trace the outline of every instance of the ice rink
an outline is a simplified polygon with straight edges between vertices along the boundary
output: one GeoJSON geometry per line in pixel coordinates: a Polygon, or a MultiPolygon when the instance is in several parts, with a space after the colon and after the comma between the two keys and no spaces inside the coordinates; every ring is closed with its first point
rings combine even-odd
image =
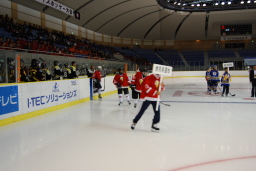
{"type": "Polygon", "coordinates": [[[118,99],[117,94],[106,96],[101,100],[90,101],[22,121],[5,126],[0,127],[0,171],[256,171],[256,98],[251,98],[251,85],[248,77],[234,77],[230,87],[230,92],[236,96],[222,97],[218,95],[206,95],[206,80],[202,77],[182,78],[164,79],[167,88],[162,94],[162,101],[170,106],[160,105],[161,121],[159,125],[160,133],[151,132],[151,124],[153,116],[152,106],[148,109],[136,126],[135,130],[130,129],[132,121],[139,109],[125,102],[123,106],[118,106],[118,99]]]}

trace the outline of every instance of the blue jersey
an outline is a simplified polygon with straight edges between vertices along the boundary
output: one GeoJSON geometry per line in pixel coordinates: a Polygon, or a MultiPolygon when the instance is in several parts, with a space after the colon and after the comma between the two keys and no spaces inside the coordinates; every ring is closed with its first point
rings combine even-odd
{"type": "Polygon", "coordinates": [[[230,85],[231,77],[231,75],[230,74],[225,72],[222,76],[221,81],[221,85],[230,85]]]}
{"type": "Polygon", "coordinates": [[[210,76],[210,71],[206,71],[205,76],[205,77],[207,81],[210,80],[211,74],[210,76]]]}
{"type": "Polygon", "coordinates": [[[209,79],[212,81],[219,81],[219,74],[218,70],[211,70],[210,73],[211,78],[209,79]]]}

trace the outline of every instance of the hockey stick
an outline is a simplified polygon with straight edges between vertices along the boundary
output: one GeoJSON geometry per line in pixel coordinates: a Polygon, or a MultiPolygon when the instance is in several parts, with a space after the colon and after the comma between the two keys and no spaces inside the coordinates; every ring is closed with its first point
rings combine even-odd
{"type": "Polygon", "coordinates": [[[165,104],[167,103],[159,102],[162,104],[166,106],[172,107],[171,106],[170,104],[165,104]]]}
{"type": "MultiPolygon", "coordinates": [[[[235,94],[231,94],[230,92],[228,93],[232,96],[235,96],[235,94]]],[[[221,92],[222,94],[222,92],[219,86],[218,87],[221,92]]]]}
{"type": "Polygon", "coordinates": [[[104,78],[104,89],[100,91],[105,91],[105,76],[104,78]]]}
{"type": "Polygon", "coordinates": [[[235,96],[235,94],[231,94],[230,92],[228,93],[232,96],[235,96]]]}

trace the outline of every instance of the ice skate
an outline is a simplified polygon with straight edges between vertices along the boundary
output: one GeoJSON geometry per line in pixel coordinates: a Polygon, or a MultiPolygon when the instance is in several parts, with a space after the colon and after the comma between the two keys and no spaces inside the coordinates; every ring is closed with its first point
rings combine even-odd
{"type": "Polygon", "coordinates": [[[131,105],[130,101],[128,101],[128,104],[131,105]]]}
{"type": "Polygon", "coordinates": [[[99,99],[102,99],[102,97],[100,93],[98,96],[99,99]]]}
{"type": "Polygon", "coordinates": [[[134,108],[138,107],[137,106],[136,102],[134,105],[134,108]]]}
{"type": "Polygon", "coordinates": [[[153,122],[151,128],[152,128],[151,131],[154,132],[159,132],[160,129],[158,128],[157,124],[153,124],[153,122]]]}
{"type": "Polygon", "coordinates": [[[131,129],[134,130],[136,125],[136,123],[134,123],[131,125],[131,129]]]}
{"type": "Polygon", "coordinates": [[[123,103],[121,102],[117,105],[121,106],[123,103]]]}

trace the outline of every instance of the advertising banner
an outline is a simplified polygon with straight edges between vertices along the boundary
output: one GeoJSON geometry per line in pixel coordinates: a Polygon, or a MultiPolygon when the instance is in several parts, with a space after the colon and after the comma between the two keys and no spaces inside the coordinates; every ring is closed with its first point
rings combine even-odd
{"type": "Polygon", "coordinates": [[[19,102],[18,97],[19,99],[18,86],[16,85],[14,86],[8,86],[0,87],[0,115],[3,115],[8,113],[15,112],[19,110],[19,102]]]}
{"type": "Polygon", "coordinates": [[[54,0],[34,0],[45,5],[51,7],[55,9],[63,12],[69,15],[74,16],[74,10],[54,0]]]}

